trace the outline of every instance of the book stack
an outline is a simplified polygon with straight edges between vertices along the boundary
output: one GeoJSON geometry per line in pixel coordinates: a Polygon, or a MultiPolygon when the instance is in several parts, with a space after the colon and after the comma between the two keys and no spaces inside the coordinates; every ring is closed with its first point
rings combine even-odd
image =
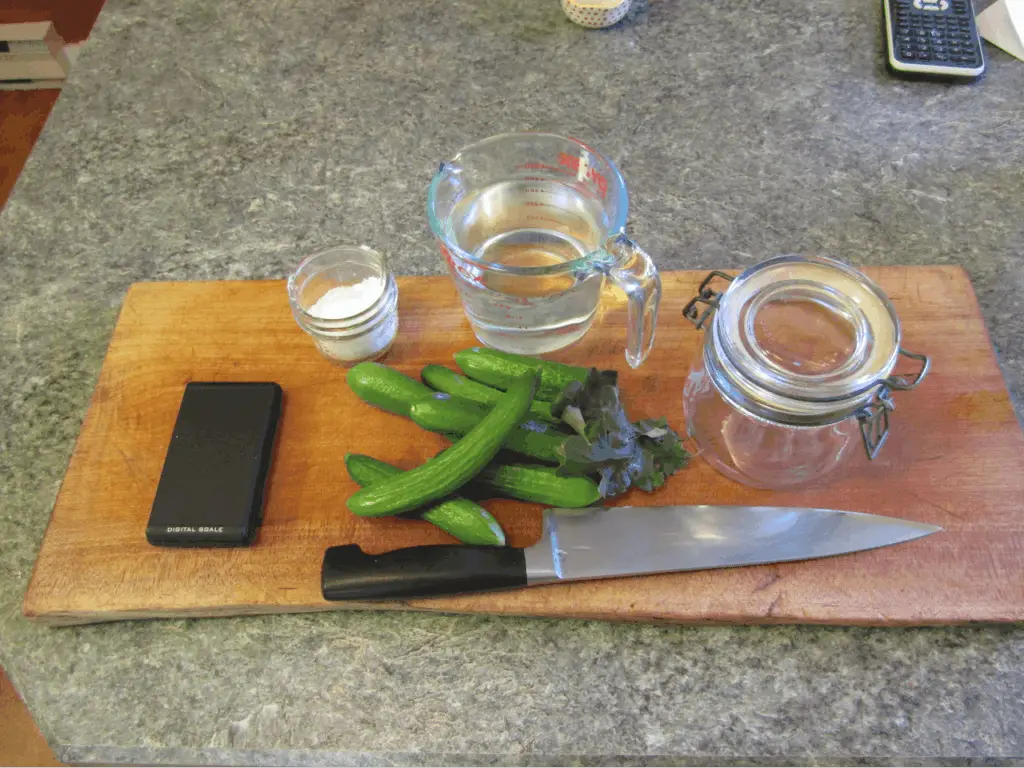
{"type": "Polygon", "coordinates": [[[61,88],[71,67],[64,48],[64,42],[50,21],[0,25],[0,90],[13,90],[43,88],[61,88]]]}

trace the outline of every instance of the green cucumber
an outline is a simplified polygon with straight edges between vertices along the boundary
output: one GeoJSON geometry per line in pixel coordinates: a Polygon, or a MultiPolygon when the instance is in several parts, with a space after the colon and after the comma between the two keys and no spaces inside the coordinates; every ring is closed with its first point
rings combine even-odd
{"type": "MultiPolygon", "coordinates": [[[[430,397],[422,399],[411,408],[409,415],[416,424],[428,430],[451,435],[464,435],[476,426],[486,416],[489,409],[485,406],[443,393],[436,393],[430,397]]],[[[555,464],[560,463],[561,458],[558,449],[569,436],[544,423],[533,421],[527,421],[517,425],[506,437],[502,447],[519,454],[555,464]]]]}
{"type": "Polygon", "coordinates": [[[408,416],[409,410],[416,401],[433,394],[432,390],[423,384],[385,365],[374,362],[362,362],[352,367],[348,372],[346,379],[349,386],[356,395],[366,402],[382,409],[399,415],[408,416]]]}
{"type": "Polygon", "coordinates": [[[541,378],[537,393],[538,399],[545,401],[555,400],[567,385],[575,381],[584,382],[591,369],[497,351],[489,348],[475,347],[457,352],[454,357],[459,367],[466,375],[480,383],[503,390],[507,389],[515,379],[530,372],[540,372],[541,378]]]}
{"type": "Polygon", "coordinates": [[[588,477],[575,476],[569,477],[558,475],[555,469],[551,468],[504,464],[494,464],[481,471],[476,484],[498,496],[514,498],[562,508],[582,508],[591,506],[601,499],[598,484],[588,477]]]}
{"type": "Polygon", "coordinates": [[[357,515],[373,517],[398,514],[447,496],[471,480],[497,453],[509,432],[524,418],[535,393],[538,377],[535,373],[515,380],[502,398],[479,423],[451,448],[416,468],[358,491],[347,500],[348,508],[357,515]]]}
{"type": "MultiPolygon", "coordinates": [[[[422,369],[421,377],[424,383],[435,390],[484,405],[492,406],[500,399],[502,391],[460,375],[443,366],[431,364],[422,369]]],[[[540,400],[534,400],[530,407],[530,412],[533,416],[554,422],[559,420],[553,415],[551,404],[540,400]]]]}
{"type": "MultiPolygon", "coordinates": [[[[505,535],[499,523],[487,510],[470,500],[459,497],[450,497],[423,511],[421,517],[466,544],[500,546],[505,545],[505,535]]],[[[347,454],[344,459],[349,474],[356,483],[364,487],[401,474],[402,470],[387,463],[365,455],[347,454]]]]}

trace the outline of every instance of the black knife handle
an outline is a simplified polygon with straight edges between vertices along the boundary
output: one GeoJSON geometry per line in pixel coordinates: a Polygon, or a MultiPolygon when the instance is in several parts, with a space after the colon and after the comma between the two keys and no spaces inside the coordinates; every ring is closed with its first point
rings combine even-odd
{"type": "Polygon", "coordinates": [[[524,551],[519,549],[458,545],[420,546],[405,548],[378,555],[365,554],[356,544],[328,548],[325,552],[322,569],[322,593],[325,600],[380,600],[439,596],[525,587],[527,583],[524,551]]]}

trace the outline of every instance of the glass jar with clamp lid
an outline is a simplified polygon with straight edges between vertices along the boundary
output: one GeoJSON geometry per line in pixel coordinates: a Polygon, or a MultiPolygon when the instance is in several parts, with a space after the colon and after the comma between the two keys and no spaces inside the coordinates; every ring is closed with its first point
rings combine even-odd
{"type": "Polygon", "coordinates": [[[875,459],[889,435],[893,391],[914,389],[929,371],[929,358],[901,349],[901,329],[895,309],[883,291],[860,271],[829,258],[784,255],[759,263],[733,278],[719,271],[709,274],[683,312],[705,335],[702,351],[694,360],[683,390],[688,432],[707,461],[728,477],[755,487],[784,488],[808,484],[833,474],[857,454],[875,459]],[[896,376],[893,372],[901,356],[913,360],[918,368],[914,374],[896,376]]]}

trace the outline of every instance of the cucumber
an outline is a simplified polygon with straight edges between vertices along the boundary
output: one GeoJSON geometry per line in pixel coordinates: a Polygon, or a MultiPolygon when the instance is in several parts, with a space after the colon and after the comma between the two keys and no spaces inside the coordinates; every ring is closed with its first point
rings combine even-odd
{"type": "Polygon", "coordinates": [[[538,375],[530,374],[514,381],[507,392],[488,414],[456,444],[442,454],[411,470],[358,491],[347,500],[348,508],[357,515],[372,517],[399,514],[448,495],[471,480],[497,453],[509,432],[524,418],[535,393],[538,375]]]}
{"type": "Polygon", "coordinates": [[[537,393],[538,400],[549,401],[556,399],[567,385],[575,381],[584,382],[591,369],[497,351],[489,348],[475,347],[457,352],[454,357],[460,369],[473,380],[505,391],[516,378],[531,372],[540,372],[541,377],[537,393]]]}
{"type": "Polygon", "coordinates": [[[601,497],[598,484],[589,478],[577,476],[569,477],[561,476],[552,468],[504,464],[494,464],[484,469],[478,476],[477,484],[499,496],[508,497],[564,508],[579,508],[588,507],[599,501],[601,497]]]}
{"type": "MultiPolygon", "coordinates": [[[[427,430],[458,436],[464,435],[476,426],[488,413],[487,407],[442,393],[436,393],[430,397],[419,401],[410,410],[409,415],[415,423],[427,430]]],[[[505,438],[503,448],[526,456],[555,464],[560,463],[561,458],[558,449],[569,436],[556,430],[549,425],[534,421],[527,421],[519,424],[505,438]]]]}
{"type": "MultiPolygon", "coordinates": [[[[443,366],[433,364],[425,366],[420,376],[424,383],[435,390],[484,405],[492,406],[500,399],[502,391],[460,375],[443,366]]],[[[552,404],[539,400],[534,400],[530,407],[530,415],[557,423],[558,419],[552,414],[552,404]]]]}
{"type": "Polygon", "coordinates": [[[433,394],[432,390],[423,384],[385,365],[374,362],[362,362],[349,369],[346,380],[351,390],[365,402],[398,415],[408,416],[409,410],[416,401],[433,394]]]}
{"type": "MultiPolygon", "coordinates": [[[[500,546],[505,545],[505,535],[499,523],[487,510],[470,500],[458,497],[450,497],[423,511],[421,517],[466,544],[500,546]]],[[[353,480],[362,487],[402,474],[402,470],[387,463],[365,455],[347,454],[345,458],[346,467],[353,480]]]]}

